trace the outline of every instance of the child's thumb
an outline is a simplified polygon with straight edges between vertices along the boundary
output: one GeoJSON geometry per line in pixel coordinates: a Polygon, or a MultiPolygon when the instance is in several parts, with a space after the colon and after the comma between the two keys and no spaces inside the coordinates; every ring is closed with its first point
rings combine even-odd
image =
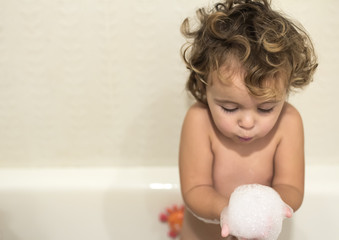
{"type": "Polygon", "coordinates": [[[289,206],[286,204],[285,210],[285,214],[284,214],[286,218],[291,218],[293,214],[293,209],[289,206]]]}
{"type": "Polygon", "coordinates": [[[228,225],[225,223],[222,225],[221,234],[221,236],[224,237],[226,237],[230,234],[229,231],[228,225]]]}

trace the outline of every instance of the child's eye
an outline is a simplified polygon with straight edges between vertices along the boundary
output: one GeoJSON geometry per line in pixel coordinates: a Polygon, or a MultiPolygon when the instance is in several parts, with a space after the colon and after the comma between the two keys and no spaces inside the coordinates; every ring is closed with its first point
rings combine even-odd
{"type": "Polygon", "coordinates": [[[274,107],[270,108],[267,108],[269,109],[263,108],[258,108],[258,112],[259,111],[263,113],[269,113],[273,111],[274,107]]]}
{"type": "Polygon", "coordinates": [[[237,107],[233,108],[220,107],[225,111],[225,112],[232,113],[238,110],[238,108],[237,107]]]}

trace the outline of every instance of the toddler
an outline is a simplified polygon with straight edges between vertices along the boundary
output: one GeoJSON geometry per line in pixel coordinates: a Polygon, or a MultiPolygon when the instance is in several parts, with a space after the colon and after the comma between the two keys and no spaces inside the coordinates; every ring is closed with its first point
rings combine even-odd
{"type": "Polygon", "coordinates": [[[267,186],[276,191],[286,205],[285,216],[290,217],[302,204],[304,192],[304,137],[302,119],[296,108],[287,102],[289,93],[294,89],[302,88],[310,83],[317,64],[312,43],[308,35],[303,28],[271,8],[270,3],[266,0],[227,0],[217,4],[210,10],[203,8],[197,11],[198,25],[192,25],[189,19],[185,19],[181,27],[181,31],[188,41],[182,48],[182,54],[190,73],[186,87],[197,101],[189,109],[183,123],[180,142],[179,162],[181,189],[186,208],[181,235],[181,240],[202,240],[235,239],[241,236],[231,236],[227,221],[218,224],[229,204],[230,197],[237,187],[249,184],[257,184],[267,186]]]}

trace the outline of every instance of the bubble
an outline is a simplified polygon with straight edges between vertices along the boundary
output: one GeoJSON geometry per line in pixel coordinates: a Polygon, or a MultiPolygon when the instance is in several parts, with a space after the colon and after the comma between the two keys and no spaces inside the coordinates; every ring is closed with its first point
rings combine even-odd
{"type": "Polygon", "coordinates": [[[272,240],[276,240],[281,232],[282,226],[282,222],[284,218],[284,213],[287,205],[282,200],[277,192],[273,188],[257,184],[250,184],[248,185],[242,185],[235,189],[230,198],[229,204],[226,211],[222,217],[222,221],[227,223],[230,231],[230,234],[235,236],[249,239],[272,240]]]}

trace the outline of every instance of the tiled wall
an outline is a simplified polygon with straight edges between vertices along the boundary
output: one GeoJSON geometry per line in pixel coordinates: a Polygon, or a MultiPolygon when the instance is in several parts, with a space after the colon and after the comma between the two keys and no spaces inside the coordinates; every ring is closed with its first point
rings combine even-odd
{"type": "MultiPolygon", "coordinates": [[[[201,0],[129,0],[48,0],[0,0],[0,167],[99,166],[176,165],[181,124],[186,110],[192,101],[183,90],[187,74],[178,50],[185,41],[179,33],[180,24],[186,16],[193,16],[195,9],[210,2],[201,0]]],[[[338,68],[339,2],[327,0],[320,4],[317,0],[302,1],[298,0],[273,1],[276,6],[302,22],[312,35],[319,55],[320,66],[313,84],[300,94],[291,97],[291,101],[298,107],[304,118],[306,135],[306,154],[310,163],[335,162],[338,155],[336,151],[339,119],[337,90],[339,86],[336,73],[338,68]]]]}

